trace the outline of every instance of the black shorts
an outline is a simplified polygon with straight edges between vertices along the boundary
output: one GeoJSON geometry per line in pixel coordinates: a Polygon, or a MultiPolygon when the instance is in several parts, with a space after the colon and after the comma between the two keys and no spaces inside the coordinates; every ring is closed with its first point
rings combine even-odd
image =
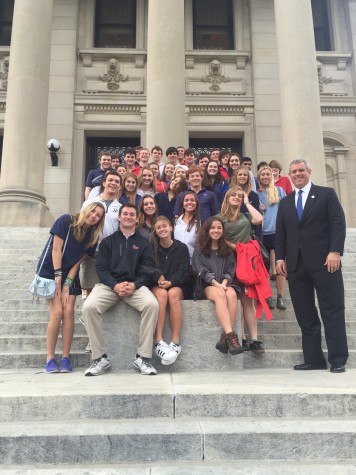
{"type": "Polygon", "coordinates": [[[263,243],[265,247],[268,251],[276,249],[275,248],[275,239],[276,235],[275,233],[273,234],[263,235],[263,243]]]}
{"type": "MultiPolygon", "coordinates": [[[[74,280],[72,284],[69,289],[69,295],[73,295],[77,296],[81,295],[82,291],[78,275],[74,278],[74,280]]],[[[63,286],[67,276],[63,276],[62,274],[62,289],[63,287],[63,286]]]]}

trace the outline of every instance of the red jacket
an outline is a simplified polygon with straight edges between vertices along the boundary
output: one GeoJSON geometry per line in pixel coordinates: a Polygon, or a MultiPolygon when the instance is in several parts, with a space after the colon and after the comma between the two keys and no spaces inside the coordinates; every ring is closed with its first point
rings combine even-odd
{"type": "Polygon", "coordinates": [[[236,276],[239,282],[245,284],[245,295],[257,301],[256,312],[256,318],[261,318],[263,309],[268,320],[272,319],[272,314],[266,302],[267,298],[271,297],[272,294],[268,279],[268,273],[264,265],[259,244],[256,240],[251,240],[246,243],[237,243],[236,246],[237,261],[236,268],[236,276]]]}

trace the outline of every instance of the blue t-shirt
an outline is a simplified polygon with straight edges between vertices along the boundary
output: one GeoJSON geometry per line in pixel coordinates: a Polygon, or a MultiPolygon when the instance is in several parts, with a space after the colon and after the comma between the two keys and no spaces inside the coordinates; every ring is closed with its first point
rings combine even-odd
{"type": "MultiPolygon", "coordinates": [[[[65,214],[58,218],[53,225],[50,231],[51,235],[41,255],[37,268],[37,273],[49,243],[51,243],[47,252],[40,272],[40,276],[46,278],[54,279],[54,270],[52,258],[53,240],[54,234],[64,240],[63,247],[67,236],[68,230],[72,221],[71,215],[65,214]]],[[[72,228],[70,228],[67,243],[62,258],[62,271],[64,276],[66,276],[72,267],[86,254],[91,256],[95,254],[96,245],[86,249],[86,246],[91,238],[91,230],[89,230],[83,241],[79,242],[75,239],[72,228]]]]}
{"type": "MultiPolygon", "coordinates": [[[[275,203],[271,205],[268,204],[268,199],[266,190],[258,190],[257,193],[261,204],[267,205],[264,212],[263,231],[263,235],[275,234],[276,230],[276,222],[279,203],[275,203]]],[[[286,196],[285,192],[281,187],[277,186],[277,189],[279,197],[279,201],[286,196]]]]}
{"type": "Polygon", "coordinates": [[[94,188],[96,186],[100,185],[102,177],[103,177],[104,173],[104,172],[100,167],[96,169],[94,169],[89,171],[86,181],[86,187],[94,188]]]}

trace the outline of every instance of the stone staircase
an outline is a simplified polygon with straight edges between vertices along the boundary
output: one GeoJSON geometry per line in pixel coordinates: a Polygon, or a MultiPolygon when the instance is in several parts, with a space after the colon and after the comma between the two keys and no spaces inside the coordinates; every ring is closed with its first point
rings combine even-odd
{"type": "MultiPolygon", "coordinates": [[[[91,358],[84,351],[87,342],[84,327],[77,323],[72,349],[72,360],[76,370],[71,374],[46,375],[41,370],[45,360],[45,334],[48,312],[46,303],[32,304],[32,297],[26,290],[33,276],[38,257],[48,236],[48,229],[1,228],[0,235],[0,408],[0,473],[147,474],[190,474],[275,473],[277,469],[289,473],[307,474],[330,473],[356,473],[356,373],[355,350],[356,321],[353,311],[355,300],[353,291],[356,280],[356,230],[348,230],[346,253],[343,259],[350,358],[346,374],[334,375],[327,370],[298,375],[290,369],[302,359],[300,335],[287,293],[288,309],[284,312],[274,310],[274,318],[270,323],[263,317],[259,323],[259,333],[266,349],[266,355],[257,356],[249,352],[234,357],[219,354],[214,347],[220,333],[210,302],[184,302],[183,352],[173,367],[164,367],[155,361],[159,374],[154,377],[144,377],[132,369],[139,322],[137,313],[121,302],[107,313],[104,322],[112,371],[98,378],[84,378],[83,373],[91,358]]],[[[76,322],[80,314],[81,299],[77,299],[76,322]]]]}

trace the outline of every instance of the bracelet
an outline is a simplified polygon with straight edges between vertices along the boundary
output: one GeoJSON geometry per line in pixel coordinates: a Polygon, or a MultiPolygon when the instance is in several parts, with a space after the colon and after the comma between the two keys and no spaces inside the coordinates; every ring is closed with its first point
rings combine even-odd
{"type": "Polygon", "coordinates": [[[62,269],[60,268],[56,269],[54,269],[54,273],[55,272],[59,271],[62,272],[62,269]]]}
{"type": "Polygon", "coordinates": [[[60,276],[62,276],[62,271],[55,271],[54,273],[55,277],[60,276]]]}
{"type": "Polygon", "coordinates": [[[69,277],[68,276],[65,280],[64,284],[62,285],[70,287],[72,284],[74,280],[75,279],[73,279],[69,277]]]}

